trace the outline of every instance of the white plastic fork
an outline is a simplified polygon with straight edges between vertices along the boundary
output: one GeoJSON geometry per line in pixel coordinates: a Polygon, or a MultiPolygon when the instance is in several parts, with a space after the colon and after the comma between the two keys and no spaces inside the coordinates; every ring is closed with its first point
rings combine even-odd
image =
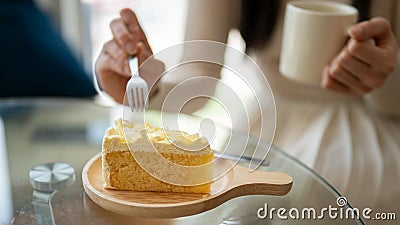
{"type": "Polygon", "coordinates": [[[128,100],[129,105],[132,112],[141,112],[148,108],[148,103],[148,88],[147,84],[144,79],[139,76],[138,64],[138,60],[137,57],[130,56],[128,60],[129,60],[129,65],[132,77],[131,78],[128,82],[126,88],[126,92],[128,100]]]}

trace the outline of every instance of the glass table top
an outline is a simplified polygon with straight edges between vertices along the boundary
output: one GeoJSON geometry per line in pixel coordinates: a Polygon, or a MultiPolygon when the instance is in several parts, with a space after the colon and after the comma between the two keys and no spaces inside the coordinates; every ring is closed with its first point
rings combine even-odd
{"type": "MultiPolygon", "coordinates": [[[[86,162],[93,156],[101,151],[101,142],[105,130],[111,123],[114,114],[112,109],[98,105],[91,100],[57,99],[13,100],[0,102],[0,200],[0,224],[136,224],[247,224],[364,224],[361,220],[350,217],[345,219],[339,217],[351,208],[349,203],[345,204],[339,201],[340,194],[317,174],[277,148],[273,147],[268,154],[267,158],[259,169],[269,171],[286,173],[293,178],[292,190],[285,196],[271,196],[259,195],[245,196],[232,199],[213,209],[196,215],[172,219],[153,219],[137,218],[115,214],[102,208],[94,203],[85,193],[82,185],[81,172],[86,162]],[[35,193],[29,181],[28,174],[31,168],[37,165],[54,162],[63,162],[72,165],[75,170],[75,181],[71,184],[54,193],[35,193]]],[[[239,163],[248,166],[248,161],[244,160],[239,163]]]]}

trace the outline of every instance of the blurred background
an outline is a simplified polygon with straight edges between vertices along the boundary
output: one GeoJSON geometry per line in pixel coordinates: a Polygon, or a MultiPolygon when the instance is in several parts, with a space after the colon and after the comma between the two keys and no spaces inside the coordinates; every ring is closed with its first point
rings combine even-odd
{"type": "MultiPolygon", "coordinates": [[[[35,0],[35,2],[42,11],[52,20],[62,37],[74,54],[84,67],[88,74],[92,74],[92,69],[95,61],[101,50],[104,43],[112,38],[112,34],[109,27],[110,22],[119,15],[120,10],[127,7],[133,9],[138,16],[140,22],[147,36],[149,42],[153,50],[154,54],[166,48],[183,42],[185,30],[188,4],[189,0],[171,0],[167,1],[163,0],[35,0]]],[[[232,87],[243,99],[245,104],[250,104],[252,95],[242,80],[228,70],[222,69],[222,80],[232,87]]],[[[207,116],[211,114],[215,117],[220,114],[220,122],[224,121],[228,124],[225,110],[219,105],[211,102],[195,114],[201,116],[207,116]]],[[[238,30],[232,30],[229,35],[228,44],[244,53],[245,45],[238,30]]],[[[224,94],[217,87],[214,94],[216,98],[223,98],[224,94]]],[[[229,56],[224,59],[229,61],[229,56]]]]}
{"type": "Polygon", "coordinates": [[[49,16],[59,30],[63,38],[76,56],[88,72],[91,72],[92,66],[102,47],[102,45],[112,37],[109,25],[112,19],[116,18],[122,8],[128,7],[134,10],[138,15],[140,22],[148,37],[150,43],[155,53],[165,48],[183,41],[186,16],[187,0],[170,0],[168,1],[158,0],[62,0],[34,0],[44,13],[49,16]]]}
{"type": "MultiPolygon", "coordinates": [[[[89,97],[96,96],[92,80],[94,63],[100,52],[104,43],[113,37],[109,25],[112,20],[118,17],[121,9],[130,8],[134,10],[146,34],[154,54],[167,48],[183,42],[184,40],[189,0],[41,0],[6,0],[0,6],[0,19],[3,15],[6,20],[0,20],[0,24],[9,30],[11,35],[7,35],[8,30],[3,30],[4,35],[0,35],[0,39],[3,43],[12,42],[12,45],[4,46],[8,49],[0,58],[0,65],[3,69],[0,75],[0,97],[39,97],[43,96],[52,97],[89,97]],[[21,54],[30,60],[21,61],[21,54]],[[10,10],[11,5],[16,11],[10,10]],[[10,90],[1,92],[6,88],[10,90]],[[33,7],[32,1],[37,7],[33,7]]],[[[249,115],[258,110],[254,94],[245,81],[231,70],[224,68],[221,72],[221,80],[233,90],[241,98],[243,107],[247,110],[249,115]]],[[[231,127],[233,118],[221,104],[215,101],[209,101],[205,106],[193,114],[205,118],[214,118],[222,125],[231,127]]],[[[229,35],[228,45],[244,53],[245,45],[238,30],[232,30],[229,35]]],[[[217,85],[213,95],[214,99],[229,101],[230,96],[217,85]]],[[[245,65],[251,63],[243,58],[243,62],[231,59],[227,53],[224,60],[233,62],[237,65],[252,68],[245,65]]],[[[116,107],[110,110],[110,121],[121,116],[121,110],[116,107]]],[[[96,97],[96,103],[115,106],[106,99],[96,97]]],[[[239,117],[245,116],[235,111],[230,114],[240,114],[239,117]]],[[[247,129],[239,124],[238,128],[247,129]]],[[[7,111],[7,107],[3,107],[2,111],[7,111]]],[[[250,74],[256,74],[253,70],[250,74]]],[[[242,123],[248,123],[244,119],[242,123]]]]}

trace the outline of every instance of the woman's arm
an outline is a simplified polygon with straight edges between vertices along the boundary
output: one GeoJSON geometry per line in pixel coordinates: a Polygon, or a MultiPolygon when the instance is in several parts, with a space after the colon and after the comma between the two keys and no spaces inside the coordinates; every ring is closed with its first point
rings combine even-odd
{"type": "MultiPolygon", "coordinates": [[[[233,25],[234,12],[237,0],[199,0],[189,0],[186,22],[185,41],[200,40],[208,40],[226,43],[229,32],[233,25]]],[[[220,77],[221,66],[209,63],[190,63],[176,69],[172,72],[167,73],[160,79],[160,86],[158,94],[154,97],[150,103],[150,108],[160,108],[166,96],[176,85],[189,78],[205,76],[216,78],[216,82],[220,77]]],[[[209,82],[205,86],[201,79],[192,79],[189,87],[201,87],[202,91],[202,95],[211,96],[214,92],[215,86],[209,82]]],[[[186,113],[190,113],[204,106],[206,101],[204,99],[198,99],[191,104],[187,104],[183,110],[186,113]]],[[[213,52],[212,49],[203,49],[210,53],[214,59],[223,61],[224,55],[224,51],[213,52]]],[[[185,49],[183,55],[183,60],[193,58],[193,54],[197,52],[191,52],[190,49],[185,49]]],[[[194,91],[189,89],[181,91],[189,94],[194,91]]]]}

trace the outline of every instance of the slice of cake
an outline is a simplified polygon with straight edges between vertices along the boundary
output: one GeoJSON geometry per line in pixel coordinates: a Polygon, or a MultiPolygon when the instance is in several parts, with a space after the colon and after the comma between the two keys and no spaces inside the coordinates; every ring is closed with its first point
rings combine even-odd
{"type": "Polygon", "coordinates": [[[143,191],[166,192],[199,193],[209,193],[213,176],[213,167],[212,162],[214,158],[214,154],[205,138],[200,138],[198,134],[192,135],[179,131],[166,130],[148,125],[124,122],[121,118],[115,122],[115,126],[108,129],[105,134],[102,147],[102,163],[103,175],[105,182],[105,188],[119,190],[143,191]]]}

